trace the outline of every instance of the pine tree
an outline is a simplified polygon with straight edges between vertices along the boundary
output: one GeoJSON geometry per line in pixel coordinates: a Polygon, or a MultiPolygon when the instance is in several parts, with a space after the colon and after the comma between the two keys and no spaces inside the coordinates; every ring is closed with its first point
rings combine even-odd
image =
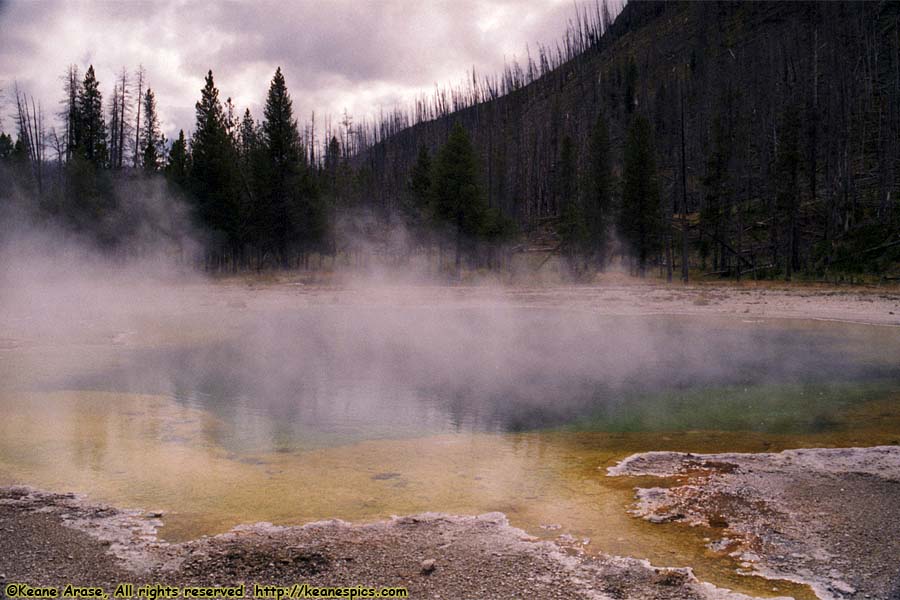
{"type": "Polygon", "coordinates": [[[155,97],[152,89],[148,87],[145,94],[143,107],[144,117],[144,130],[141,137],[142,149],[142,164],[145,171],[149,173],[157,172],[161,167],[164,161],[165,149],[165,140],[160,132],[156,108],[155,97]]]}
{"type": "MultiPolygon", "coordinates": [[[[329,212],[334,211],[344,202],[349,182],[348,171],[348,166],[342,156],[342,149],[336,135],[332,135],[331,139],[325,147],[323,164],[319,174],[320,190],[323,196],[323,201],[329,212]]],[[[332,237],[329,241],[329,249],[334,249],[337,243],[332,237]]]]}
{"type": "Polygon", "coordinates": [[[201,160],[206,151],[212,152],[217,150],[225,135],[224,113],[218,96],[219,92],[215,85],[211,69],[205,79],[205,85],[201,92],[201,99],[195,104],[196,116],[196,125],[192,140],[193,151],[196,158],[201,160]]]}
{"type": "Polygon", "coordinates": [[[293,118],[292,101],[286,87],[285,79],[279,66],[271,82],[264,110],[264,121],[262,127],[262,133],[268,154],[279,175],[284,175],[296,168],[300,161],[299,136],[297,121],[293,118]]]}
{"type": "Polygon", "coordinates": [[[77,148],[83,158],[98,167],[105,167],[108,161],[107,140],[107,134],[102,104],[102,98],[98,84],[92,64],[86,72],[82,85],[78,93],[78,115],[76,119],[76,137],[78,141],[77,148]]]}
{"type": "Polygon", "coordinates": [[[0,133],[0,159],[4,160],[10,158],[13,152],[14,148],[14,143],[10,135],[4,133],[0,133]]]}
{"type": "Polygon", "coordinates": [[[447,142],[438,153],[434,169],[432,200],[437,221],[444,223],[454,231],[456,245],[455,262],[458,270],[461,260],[462,246],[465,239],[471,239],[483,233],[486,224],[487,206],[479,185],[478,167],[474,148],[465,129],[457,122],[452,129],[447,142]]]}
{"type": "Polygon", "coordinates": [[[625,147],[623,195],[619,224],[619,232],[638,260],[638,270],[641,277],[645,274],[647,261],[661,246],[661,206],[651,125],[643,115],[635,115],[629,128],[625,147]]]}
{"type": "Polygon", "coordinates": [[[235,168],[236,152],[227,133],[224,113],[214,81],[212,71],[208,71],[200,100],[196,104],[196,124],[191,146],[191,188],[197,203],[197,214],[202,223],[218,235],[222,244],[229,243],[234,251],[239,241],[239,199],[240,187],[235,168]]]}
{"type": "Polygon", "coordinates": [[[294,237],[298,237],[304,250],[311,249],[324,240],[325,228],[325,214],[317,199],[311,177],[306,168],[297,123],[293,116],[292,101],[287,89],[284,77],[279,66],[273,77],[267,96],[261,130],[262,143],[267,162],[268,184],[266,208],[267,224],[278,255],[283,266],[287,267],[289,244],[294,237]]]}
{"type": "Polygon", "coordinates": [[[187,144],[183,130],[180,130],[178,137],[173,143],[168,155],[168,159],[165,169],[165,173],[168,179],[174,183],[183,187],[187,185],[189,172],[190,158],[188,151],[187,144]]]}
{"type": "Polygon", "coordinates": [[[241,118],[237,134],[239,161],[239,168],[242,186],[242,201],[241,205],[242,219],[245,225],[247,241],[257,248],[257,266],[261,267],[262,252],[270,245],[271,228],[270,217],[268,213],[269,173],[270,173],[261,138],[261,129],[248,108],[241,118]]]}
{"type": "Polygon", "coordinates": [[[426,247],[431,245],[429,226],[433,223],[434,216],[432,202],[432,185],[433,165],[428,148],[422,145],[419,149],[415,163],[410,168],[404,192],[400,196],[400,210],[406,226],[413,235],[416,243],[426,247]]]}
{"type": "Polygon", "coordinates": [[[246,163],[257,149],[259,144],[259,133],[256,123],[251,114],[249,108],[247,108],[241,120],[239,136],[239,151],[242,159],[246,163]]]}

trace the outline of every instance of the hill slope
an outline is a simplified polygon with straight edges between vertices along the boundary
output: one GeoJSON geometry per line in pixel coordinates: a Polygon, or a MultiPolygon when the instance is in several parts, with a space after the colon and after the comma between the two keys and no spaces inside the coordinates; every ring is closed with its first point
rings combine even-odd
{"type": "Polygon", "coordinates": [[[691,214],[693,247],[713,269],[765,269],[892,268],[900,253],[900,204],[897,191],[900,129],[900,4],[887,2],[783,3],[630,2],[598,44],[534,82],[510,94],[404,130],[371,147],[361,158],[374,179],[373,202],[385,208],[396,207],[407,190],[408,173],[420,145],[436,151],[457,120],[469,131],[480,154],[483,182],[489,202],[527,229],[543,218],[558,216],[566,199],[559,179],[561,147],[567,135],[575,144],[579,172],[584,172],[590,128],[601,114],[610,129],[614,173],[621,176],[624,139],[633,114],[643,114],[652,124],[665,215],[681,213],[681,104],[683,98],[687,212],[691,214]]]}

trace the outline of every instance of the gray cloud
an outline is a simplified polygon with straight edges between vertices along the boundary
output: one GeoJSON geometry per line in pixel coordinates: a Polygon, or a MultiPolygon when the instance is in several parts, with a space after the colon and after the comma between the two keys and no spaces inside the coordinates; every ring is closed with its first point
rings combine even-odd
{"type": "MultiPolygon", "coordinates": [[[[166,1],[73,2],[51,0],[0,3],[0,85],[8,94],[15,82],[42,101],[46,111],[56,111],[61,97],[61,77],[68,64],[94,65],[106,95],[110,94],[116,72],[143,64],[157,97],[164,130],[170,137],[180,128],[191,129],[194,105],[206,71],[212,69],[223,98],[231,96],[241,112],[247,106],[258,116],[267,85],[277,65],[284,70],[298,116],[304,121],[315,110],[319,118],[331,113],[336,118],[345,108],[358,118],[403,102],[440,84],[460,82],[469,68],[488,75],[501,69],[505,58],[524,56],[526,44],[556,42],[574,11],[570,0],[477,0],[417,2],[410,0],[372,0],[218,2],[166,1]]],[[[11,129],[12,120],[6,117],[3,125],[11,129]]]]}

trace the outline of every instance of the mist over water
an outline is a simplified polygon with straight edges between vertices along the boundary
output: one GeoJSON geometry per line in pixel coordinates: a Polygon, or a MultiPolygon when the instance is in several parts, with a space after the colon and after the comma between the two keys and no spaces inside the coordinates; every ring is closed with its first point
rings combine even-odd
{"type": "MultiPolygon", "coordinates": [[[[678,544],[632,519],[622,508],[633,496],[628,486],[606,481],[599,468],[638,450],[761,451],[798,444],[892,443],[899,416],[876,401],[900,389],[900,332],[897,328],[706,315],[615,315],[595,300],[565,288],[544,288],[540,302],[514,288],[495,286],[437,286],[379,266],[360,273],[344,270],[337,285],[243,277],[214,281],[193,270],[189,254],[170,253],[166,243],[112,259],[82,241],[48,230],[23,227],[0,237],[0,483],[22,483],[62,491],[76,491],[121,506],[164,510],[166,539],[189,539],[249,522],[299,523],[336,517],[358,522],[427,511],[473,514],[498,510],[531,533],[550,536],[543,523],[560,524],[554,531],[592,538],[591,550],[645,557],[659,564],[690,564],[708,577],[723,565],[704,554],[697,540],[678,544]],[[867,407],[860,418],[846,415],[857,406],[867,407]]],[[[740,588],[726,573],[718,581],[740,588]]]]}
{"type": "MultiPolygon", "coordinates": [[[[210,339],[157,345],[131,344],[117,350],[112,364],[47,377],[41,388],[128,392],[170,396],[189,406],[209,411],[231,425],[218,441],[234,449],[271,449],[283,451],[319,444],[349,443],[363,439],[468,431],[505,432],[557,427],[601,416],[624,416],[645,397],[668,392],[671,403],[680,401],[679,392],[768,386],[823,386],[897,378],[899,367],[871,352],[864,331],[839,325],[815,328],[714,318],[650,316],[610,316],[568,309],[519,306],[495,300],[478,305],[452,301],[429,305],[412,285],[401,290],[396,301],[366,300],[362,289],[351,304],[275,305],[258,311],[239,304],[224,309],[210,339]]],[[[641,406],[643,427],[654,429],[654,415],[641,406]]],[[[669,410],[665,399],[656,409],[661,422],[669,410]]],[[[706,402],[717,403],[715,393],[706,402]]]]}
{"type": "Polygon", "coordinates": [[[597,428],[653,429],[665,425],[671,405],[700,390],[713,390],[706,399],[691,399],[701,411],[737,390],[767,386],[816,386],[900,378],[900,365],[884,358],[900,346],[896,335],[886,335],[874,344],[865,328],[841,325],[812,327],[734,318],[643,316],[610,316],[600,307],[574,306],[563,293],[550,305],[536,306],[503,294],[503,287],[479,296],[409,281],[410,275],[372,264],[364,273],[345,266],[337,289],[311,289],[303,285],[256,292],[251,279],[214,284],[196,271],[197,235],[173,224],[186,222],[184,205],[151,180],[120,189],[123,214],[140,213],[142,226],[135,230],[124,217],[111,215],[109,227],[129,241],[122,252],[100,252],[94,242],[28,221],[21,210],[0,236],[1,369],[5,388],[42,391],[83,390],[161,395],[214,414],[228,424],[217,440],[228,448],[285,450],[371,439],[455,432],[511,432],[585,424],[597,428]]]}

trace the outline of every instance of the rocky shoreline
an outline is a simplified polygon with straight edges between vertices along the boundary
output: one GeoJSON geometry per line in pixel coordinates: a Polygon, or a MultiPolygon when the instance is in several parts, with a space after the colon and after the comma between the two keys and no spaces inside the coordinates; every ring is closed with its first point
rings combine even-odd
{"type": "MultiPolygon", "coordinates": [[[[262,523],[237,527],[225,534],[179,543],[163,542],[156,533],[165,518],[161,513],[104,506],[79,495],[50,493],[26,486],[0,487],[0,582],[45,586],[101,586],[110,594],[117,583],[162,583],[166,585],[280,585],[404,587],[412,598],[564,598],[745,599],[749,597],[699,582],[689,569],[657,569],[645,561],[606,555],[586,556],[578,543],[541,541],[510,525],[501,512],[474,517],[429,513],[358,525],[335,520],[285,527],[262,523]]],[[[766,454],[697,454],[669,452],[638,453],[609,468],[607,475],[657,478],[658,487],[637,487],[634,514],[654,523],[677,522],[710,529],[709,550],[739,559],[743,573],[808,584],[821,599],[900,599],[900,445],[870,448],[802,449],[766,454]]]]}
{"type": "Polygon", "coordinates": [[[759,454],[698,454],[667,452],[651,452],[634,455],[607,470],[610,476],[662,477],[661,487],[638,487],[634,514],[655,523],[678,522],[711,529],[709,550],[737,557],[746,573],[807,584],[823,599],[854,598],[896,600],[900,594],[900,445],[868,448],[801,449],[759,454]]]}
{"type": "Polygon", "coordinates": [[[160,514],[101,506],[73,494],[56,494],[25,487],[0,487],[0,576],[4,583],[26,583],[37,586],[62,586],[69,583],[104,587],[109,593],[120,582],[184,585],[291,584],[304,582],[314,586],[342,586],[405,587],[411,598],[503,598],[568,599],[645,598],[683,600],[742,600],[749,597],[699,582],[688,569],[659,569],[642,560],[609,556],[587,556],[555,543],[540,541],[509,525],[504,515],[495,513],[472,517],[428,513],[359,526],[336,520],[285,528],[264,523],[237,527],[228,533],[181,543],[159,541],[155,530],[161,525],[160,514]]]}

